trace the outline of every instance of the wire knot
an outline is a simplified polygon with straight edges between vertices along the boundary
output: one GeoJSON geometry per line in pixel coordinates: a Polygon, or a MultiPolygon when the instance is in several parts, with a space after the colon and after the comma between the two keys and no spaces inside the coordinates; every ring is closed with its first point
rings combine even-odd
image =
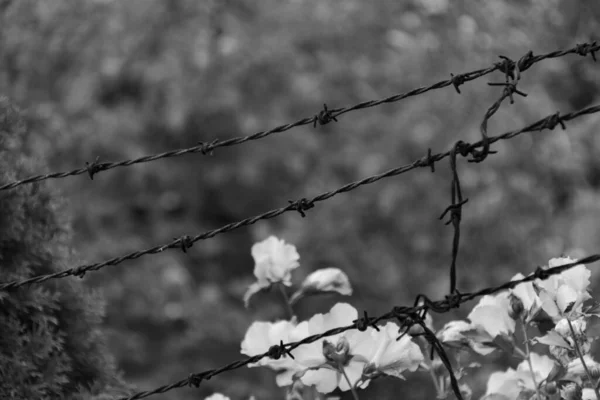
{"type": "Polygon", "coordinates": [[[371,322],[369,318],[366,310],[365,310],[362,318],[358,318],[358,319],[351,321],[356,324],[358,330],[363,332],[366,331],[369,326],[373,328],[377,331],[379,331],[379,327],[374,323],[376,322],[371,322]]]}
{"type": "MultiPolygon", "coordinates": [[[[202,375],[193,373],[188,376],[188,386],[198,388],[204,378],[202,375]]],[[[211,378],[206,378],[209,379],[211,378]]]]}
{"type": "Polygon", "coordinates": [[[301,199],[296,201],[288,200],[290,204],[289,208],[298,211],[303,218],[306,216],[305,211],[314,207],[314,203],[313,202],[306,199],[307,198],[303,198],[301,199]]]}
{"type": "Polygon", "coordinates": [[[422,158],[419,160],[417,165],[421,167],[429,167],[431,168],[431,172],[434,173],[435,171],[435,160],[432,156],[432,153],[431,148],[429,148],[426,156],[422,158]]]}
{"type": "Polygon", "coordinates": [[[200,151],[203,155],[207,155],[207,154],[211,156],[213,155],[213,151],[215,147],[215,144],[218,143],[218,139],[214,139],[214,140],[210,142],[211,143],[200,141],[196,143],[200,146],[200,151]]]}
{"type": "Polygon", "coordinates": [[[544,280],[551,276],[552,275],[548,270],[541,268],[543,267],[538,266],[535,271],[534,274],[535,277],[539,279],[544,280]]]}
{"type": "Polygon", "coordinates": [[[272,359],[277,360],[286,355],[293,359],[294,359],[293,355],[291,353],[285,346],[281,340],[280,339],[280,344],[271,346],[266,355],[272,359]]]}
{"type": "Polygon", "coordinates": [[[563,130],[565,130],[566,126],[559,112],[557,112],[551,116],[548,117],[543,121],[541,129],[548,129],[553,130],[559,123],[563,130]]]}
{"type": "Polygon", "coordinates": [[[99,172],[103,171],[106,168],[104,164],[100,163],[99,162],[99,155],[94,162],[90,163],[86,162],[86,168],[91,180],[93,180],[94,175],[99,172]]]}
{"type": "Polygon", "coordinates": [[[472,145],[469,143],[468,143],[461,140],[457,141],[454,148],[457,153],[464,157],[466,157],[470,154],[472,153],[472,145]]]}
{"type": "Polygon", "coordinates": [[[494,65],[494,66],[503,73],[504,73],[508,81],[508,78],[515,79],[514,71],[516,63],[513,61],[508,57],[501,55],[498,56],[503,60],[498,62],[497,61],[494,65]]]}
{"type": "Polygon", "coordinates": [[[445,302],[448,310],[449,310],[453,308],[459,308],[460,305],[462,301],[462,296],[463,296],[457,289],[453,292],[445,296],[445,302]]]}
{"type": "Polygon", "coordinates": [[[81,279],[84,278],[84,277],[87,272],[83,267],[77,267],[72,273],[72,275],[77,277],[81,279]]]}
{"type": "Polygon", "coordinates": [[[314,122],[313,127],[316,128],[317,121],[320,125],[324,125],[329,123],[332,121],[338,122],[337,121],[336,117],[332,114],[332,111],[328,109],[326,104],[323,105],[324,109],[317,114],[314,118],[314,122]]]}
{"type": "Polygon", "coordinates": [[[187,249],[191,248],[194,243],[194,242],[191,236],[187,235],[184,235],[179,238],[172,238],[175,240],[180,241],[180,245],[181,249],[184,253],[187,253],[187,249]]]}
{"type": "Polygon", "coordinates": [[[528,69],[534,64],[534,60],[535,58],[532,51],[527,52],[523,57],[521,57],[517,63],[516,67],[518,67],[519,73],[528,69]]]}
{"type": "Polygon", "coordinates": [[[587,54],[591,54],[594,61],[595,62],[597,61],[595,53],[598,49],[595,49],[596,45],[596,41],[595,41],[591,43],[577,44],[575,48],[575,53],[582,56],[586,56],[587,54]]]}
{"type": "Polygon", "coordinates": [[[489,149],[489,138],[485,135],[482,134],[483,138],[482,141],[483,145],[483,149],[479,152],[472,144],[465,142],[461,141],[457,142],[455,146],[456,152],[464,157],[471,155],[472,159],[466,160],[470,163],[478,163],[484,160],[490,154],[495,154],[498,152],[489,149]]]}
{"type": "Polygon", "coordinates": [[[455,89],[458,94],[462,94],[459,88],[460,85],[464,84],[466,79],[464,74],[455,75],[451,72],[451,78],[450,80],[455,89]]]}
{"type": "Polygon", "coordinates": [[[516,63],[506,56],[498,56],[504,60],[502,64],[504,68],[500,68],[506,77],[505,82],[501,83],[488,83],[489,86],[504,86],[503,97],[510,97],[510,104],[514,104],[513,94],[515,93],[527,98],[527,94],[517,89],[517,85],[520,79],[521,67],[521,63],[530,66],[526,63],[530,63],[533,58],[533,53],[530,51],[516,63]]]}

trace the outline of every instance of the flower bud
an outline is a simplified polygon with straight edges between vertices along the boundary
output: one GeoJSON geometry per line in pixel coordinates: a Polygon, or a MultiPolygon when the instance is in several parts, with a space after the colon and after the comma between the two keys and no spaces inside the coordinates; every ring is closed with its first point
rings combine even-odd
{"type": "Polygon", "coordinates": [[[573,382],[568,382],[561,390],[561,397],[565,399],[566,400],[581,400],[582,398],[582,388],[577,383],[573,382]]]}
{"type": "Polygon", "coordinates": [[[516,320],[520,319],[523,314],[524,310],[524,306],[523,303],[520,298],[511,293],[509,297],[510,301],[509,315],[512,319],[516,320]]]}
{"type": "Polygon", "coordinates": [[[323,341],[323,354],[327,361],[331,363],[335,367],[346,365],[350,360],[352,356],[349,353],[349,343],[345,337],[341,337],[335,346],[330,342],[326,340],[323,341]]]}
{"type": "Polygon", "coordinates": [[[556,382],[552,381],[554,382],[547,382],[545,385],[545,390],[546,394],[551,395],[551,396],[557,393],[558,393],[558,388],[556,382]]]}
{"type": "Polygon", "coordinates": [[[374,363],[369,363],[364,366],[362,376],[366,379],[372,379],[380,374],[377,367],[374,363]]]}

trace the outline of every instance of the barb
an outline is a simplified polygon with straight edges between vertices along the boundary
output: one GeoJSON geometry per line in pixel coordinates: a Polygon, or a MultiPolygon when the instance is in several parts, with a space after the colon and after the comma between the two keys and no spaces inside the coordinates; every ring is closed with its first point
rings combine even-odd
{"type": "MultiPolygon", "coordinates": [[[[359,329],[365,326],[392,319],[398,319],[401,325],[407,325],[411,323],[418,323],[419,312],[436,309],[440,312],[446,312],[454,306],[447,297],[443,300],[430,303],[433,307],[423,304],[411,307],[395,307],[389,312],[373,319],[366,316],[355,321],[351,325],[335,328],[319,334],[309,336],[297,342],[285,343],[280,343],[277,350],[272,346],[267,352],[230,363],[220,368],[208,370],[200,373],[190,374],[187,378],[171,384],[162,386],[152,390],[139,392],[131,396],[119,398],[118,400],[137,400],[186,386],[198,386],[203,380],[207,380],[221,373],[237,369],[252,363],[255,363],[266,357],[280,357],[284,354],[289,354],[293,350],[304,344],[312,343],[325,337],[339,334],[352,329],[359,329]]],[[[522,283],[533,281],[537,279],[546,279],[553,275],[559,274],[577,265],[584,264],[589,264],[600,261],[600,254],[595,254],[571,263],[547,269],[538,268],[534,273],[522,279],[508,282],[500,286],[486,288],[474,293],[460,295],[459,303],[461,304],[481,296],[494,294],[501,291],[513,288],[522,283]]],[[[436,337],[423,323],[422,326],[425,332],[436,337]]],[[[455,391],[459,388],[453,381],[453,387],[455,391]]],[[[451,380],[456,377],[451,372],[451,380]]],[[[437,344],[440,341],[436,339],[437,344]]]]}
{"type": "MultiPolygon", "coordinates": [[[[66,172],[60,172],[37,175],[2,185],[0,190],[8,190],[26,184],[51,179],[56,179],[88,173],[92,176],[96,173],[119,167],[125,167],[137,164],[194,153],[211,154],[215,148],[238,145],[253,140],[258,140],[273,134],[283,132],[298,126],[310,124],[324,124],[332,121],[337,121],[337,117],[349,112],[374,107],[382,104],[396,102],[412,96],[416,96],[430,91],[452,86],[460,93],[459,86],[489,74],[495,71],[501,71],[510,76],[515,67],[514,62],[506,58],[504,62],[496,63],[489,67],[456,75],[451,74],[451,78],[428,86],[420,87],[404,93],[393,95],[383,99],[366,101],[360,103],[353,106],[329,110],[326,106],[318,114],[301,119],[293,123],[286,124],[247,136],[232,138],[222,141],[215,140],[209,143],[199,142],[198,146],[178,149],[157,154],[144,156],[139,158],[108,163],[91,164],[85,167],[66,172]]],[[[590,54],[595,58],[595,52],[600,50],[600,44],[594,42],[579,44],[571,49],[555,51],[550,53],[534,56],[529,52],[530,56],[522,57],[518,62],[518,68],[522,73],[536,63],[546,59],[562,57],[569,54],[584,56],[590,54]]]]}
{"type": "MultiPolygon", "coordinates": [[[[309,200],[294,202],[285,207],[269,211],[262,214],[239,221],[189,238],[186,242],[187,247],[200,240],[211,238],[219,234],[245,226],[253,224],[260,220],[273,218],[289,211],[307,210],[308,205],[323,201],[342,193],[349,192],[361,186],[371,184],[386,178],[399,175],[420,167],[428,166],[449,156],[451,151],[430,156],[425,163],[422,158],[403,166],[347,184],[335,190],[321,194],[309,200]]],[[[99,263],[79,266],[50,274],[37,276],[20,281],[16,280],[0,284],[0,290],[14,289],[31,284],[44,282],[48,280],[84,274],[89,271],[96,271],[106,266],[119,264],[126,260],[136,259],[148,254],[155,254],[171,248],[181,247],[182,239],[178,239],[173,242],[148,249],[131,253],[99,263]]],[[[600,104],[561,116],[558,112],[544,118],[521,129],[507,132],[501,135],[489,138],[490,145],[500,140],[507,140],[526,132],[540,131],[544,129],[554,129],[559,123],[562,127],[565,122],[584,115],[600,112],[600,104]]],[[[461,147],[460,154],[472,154],[473,150],[483,146],[483,141],[472,144],[464,143],[461,147]]]]}

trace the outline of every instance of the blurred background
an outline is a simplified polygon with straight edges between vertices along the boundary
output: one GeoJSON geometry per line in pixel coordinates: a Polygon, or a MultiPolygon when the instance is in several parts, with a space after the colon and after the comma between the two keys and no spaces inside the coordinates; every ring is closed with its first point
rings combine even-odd
{"type": "MultiPolygon", "coordinates": [[[[101,162],[129,159],[213,140],[243,136],[315,115],[325,101],[333,109],[392,95],[491,65],[503,54],[517,60],[529,50],[541,54],[595,39],[600,23],[600,3],[592,0],[489,0],[371,0],[260,0],[128,0],[1,0],[0,91],[27,111],[34,151],[47,163],[47,172],[77,169],[99,156],[101,162]]],[[[174,249],[88,274],[82,282],[106,297],[105,333],[126,380],[142,391],[183,379],[193,372],[219,367],[240,358],[240,342],[252,321],[285,318],[285,310],[274,292],[254,296],[250,310],[243,309],[242,295],[254,278],[251,245],[273,234],[297,246],[302,262],[292,277],[297,284],[312,270],[332,266],[347,272],[356,292],[351,298],[321,297],[302,301],[296,310],[302,320],[342,300],[374,315],[389,311],[392,305],[410,304],[419,292],[438,299],[447,292],[452,230],[437,218],[450,203],[450,176],[448,159],[438,164],[434,175],[426,168],[375,183],[317,204],[304,218],[293,212],[196,243],[186,254],[174,249]]],[[[345,114],[334,123],[312,129],[311,124],[238,146],[216,149],[213,156],[189,155],[98,173],[92,182],[87,175],[51,181],[70,202],[78,264],[99,261],[165,243],[184,234],[194,235],[288,204],[288,200],[309,197],[423,157],[430,146],[434,152],[445,151],[457,140],[477,141],[482,117],[503,90],[486,84],[505,80],[498,72],[462,86],[460,96],[451,86],[395,103],[345,114]]],[[[499,152],[478,165],[458,159],[462,188],[469,201],[463,210],[458,286],[465,291],[503,282],[518,272],[527,273],[562,253],[575,257],[600,252],[600,138],[596,133],[600,117],[593,114],[568,123],[568,130],[528,134],[492,146],[499,152]]],[[[558,111],[570,112],[599,102],[600,68],[590,59],[572,55],[536,64],[523,75],[519,88],[529,94],[503,106],[487,126],[491,135],[518,128],[558,111]]],[[[213,378],[196,389],[176,389],[155,398],[169,400],[201,399],[217,390],[235,399],[283,399],[271,370],[242,368],[213,378]]],[[[425,373],[411,375],[409,380],[381,379],[360,393],[363,399],[433,399],[434,388],[425,373]]],[[[495,352],[470,379],[474,395],[480,397],[490,372],[519,362],[495,352]]],[[[438,330],[447,320],[465,317],[472,304],[456,312],[433,318],[438,330]]],[[[597,272],[592,273],[592,288],[597,287],[597,272]]]]}

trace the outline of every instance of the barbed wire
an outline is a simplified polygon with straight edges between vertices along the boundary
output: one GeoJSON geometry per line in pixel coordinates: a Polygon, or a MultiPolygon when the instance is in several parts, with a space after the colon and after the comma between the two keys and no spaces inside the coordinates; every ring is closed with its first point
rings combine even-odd
{"type": "Polygon", "coordinates": [[[285,355],[289,355],[291,351],[305,344],[309,344],[326,337],[336,335],[354,329],[365,331],[368,327],[383,321],[395,319],[402,325],[418,323],[415,319],[415,314],[424,311],[432,311],[436,313],[445,313],[461,304],[486,295],[492,295],[505,290],[511,289],[522,283],[531,282],[537,279],[543,280],[563,272],[578,265],[589,264],[600,261],[600,254],[595,254],[573,262],[546,269],[539,267],[530,275],[521,279],[507,282],[501,285],[482,289],[476,292],[462,294],[458,293],[456,297],[447,295],[444,300],[431,301],[422,295],[417,296],[416,303],[422,299],[427,300],[422,304],[416,304],[411,307],[406,306],[402,307],[395,306],[392,310],[380,316],[372,318],[365,312],[364,317],[355,320],[351,325],[334,328],[322,333],[309,336],[297,342],[283,343],[271,347],[267,352],[233,362],[217,369],[213,369],[191,374],[185,379],[147,391],[143,391],[127,397],[122,397],[117,400],[136,400],[163,393],[178,388],[189,386],[198,387],[202,381],[208,380],[221,373],[238,369],[249,364],[257,362],[267,357],[277,359],[285,355]]]}
{"type": "MultiPolygon", "coordinates": [[[[487,83],[491,86],[500,86],[504,88],[500,97],[488,109],[484,115],[480,128],[482,140],[482,150],[470,150],[472,158],[469,162],[479,163],[485,160],[488,155],[496,152],[489,149],[490,143],[487,131],[487,123],[498,110],[505,99],[509,98],[511,103],[514,104],[513,93],[525,97],[525,93],[516,88],[521,76],[521,67],[527,67],[534,54],[530,51],[516,63],[506,56],[499,56],[503,59],[505,78],[505,83],[487,83]]],[[[469,199],[463,199],[457,167],[456,156],[459,151],[464,157],[469,150],[465,148],[465,142],[458,140],[450,152],[450,167],[452,174],[451,199],[451,205],[447,207],[440,217],[442,220],[446,214],[450,212],[450,218],[445,225],[452,223],[454,232],[452,244],[452,252],[450,270],[450,294],[455,294],[457,277],[456,264],[460,243],[460,225],[462,217],[462,209],[469,199]]],[[[458,382],[454,378],[451,383],[458,393],[458,382]]],[[[444,360],[448,359],[445,354],[440,354],[444,360]]],[[[451,367],[448,361],[447,366],[452,375],[451,367]]],[[[441,348],[436,342],[435,347],[441,348]]],[[[428,333],[427,337],[432,336],[428,333]]]]}
{"type": "MultiPolygon", "coordinates": [[[[290,201],[288,206],[276,209],[233,223],[228,224],[217,229],[193,236],[185,235],[169,243],[134,252],[99,263],[78,266],[49,274],[40,275],[23,280],[14,280],[10,282],[0,284],[0,290],[9,290],[32,284],[41,283],[51,279],[57,279],[72,276],[83,277],[88,271],[96,271],[106,266],[119,264],[124,261],[136,259],[148,254],[154,254],[159,253],[167,249],[178,248],[185,251],[198,241],[210,238],[222,233],[253,224],[260,220],[270,219],[290,211],[298,211],[303,218],[306,211],[314,207],[315,203],[327,200],[341,193],[349,192],[361,186],[371,184],[386,178],[399,175],[420,167],[430,167],[451,154],[452,150],[432,155],[430,148],[426,156],[408,164],[345,185],[335,190],[323,193],[309,200],[305,198],[294,201],[290,201]]],[[[500,140],[510,139],[526,132],[540,131],[544,129],[553,129],[559,124],[565,129],[564,123],[580,116],[600,112],[600,105],[596,105],[563,115],[557,112],[518,130],[514,130],[488,139],[490,145],[500,140]]],[[[483,146],[483,140],[472,144],[462,141],[458,153],[465,157],[473,153],[475,149],[483,146]]]]}
{"type": "MultiPolygon", "coordinates": [[[[99,162],[99,157],[92,163],[86,162],[86,166],[66,172],[59,172],[37,175],[9,183],[0,186],[0,190],[8,190],[22,185],[50,179],[56,179],[88,173],[92,181],[95,174],[118,167],[124,167],[147,162],[194,153],[211,154],[215,148],[238,145],[249,141],[261,139],[275,133],[283,132],[298,126],[310,124],[317,125],[324,125],[333,121],[337,121],[337,117],[349,112],[368,108],[399,101],[408,97],[419,95],[434,90],[452,86],[460,94],[459,86],[489,74],[495,71],[500,71],[510,76],[515,68],[515,62],[503,56],[499,56],[504,60],[496,63],[489,67],[456,75],[452,74],[450,79],[440,81],[432,85],[419,87],[407,92],[390,96],[382,99],[365,101],[349,107],[330,109],[324,103],[324,109],[313,116],[304,118],[292,123],[284,124],[266,131],[262,131],[248,136],[243,136],[220,141],[216,139],[210,142],[199,142],[196,146],[178,149],[165,152],[117,162],[99,162]]],[[[543,60],[561,57],[570,54],[585,56],[590,54],[596,62],[595,52],[600,50],[600,44],[593,42],[578,44],[571,49],[555,51],[541,55],[534,56],[531,51],[517,62],[518,70],[522,72],[528,69],[534,64],[543,60]]]]}
{"type": "MultiPolygon", "coordinates": [[[[462,140],[458,140],[450,152],[450,167],[452,174],[451,197],[451,203],[441,215],[440,220],[449,212],[450,218],[445,225],[452,223],[454,232],[452,242],[451,262],[449,271],[450,277],[450,289],[446,298],[452,306],[459,307],[461,295],[456,286],[457,278],[457,259],[460,247],[460,233],[463,207],[469,200],[463,198],[457,166],[457,153],[466,156],[470,151],[462,140]]],[[[490,150],[490,142],[487,132],[487,124],[489,120],[499,109],[505,99],[510,98],[510,103],[514,103],[513,94],[518,94],[526,98],[526,94],[516,88],[521,76],[520,66],[525,65],[532,58],[532,52],[529,52],[516,63],[507,57],[501,56],[504,62],[505,83],[487,83],[492,86],[503,86],[502,95],[488,109],[484,115],[480,128],[482,140],[482,150],[470,149],[472,158],[469,162],[479,163],[485,160],[489,154],[497,153],[490,150]]],[[[463,400],[462,392],[451,361],[442,343],[427,325],[425,319],[427,309],[420,313],[415,311],[409,319],[401,320],[401,328],[406,328],[400,337],[408,333],[412,326],[417,324],[421,327],[422,335],[431,348],[430,356],[432,360],[436,353],[447,371],[450,379],[450,385],[457,399],[463,400]]],[[[418,295],[415,301],[415,306],[422,302],[429,304],[434,304],[424,295],[418,295]]]]}

